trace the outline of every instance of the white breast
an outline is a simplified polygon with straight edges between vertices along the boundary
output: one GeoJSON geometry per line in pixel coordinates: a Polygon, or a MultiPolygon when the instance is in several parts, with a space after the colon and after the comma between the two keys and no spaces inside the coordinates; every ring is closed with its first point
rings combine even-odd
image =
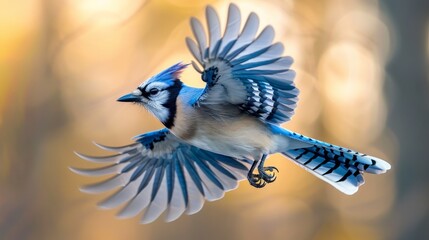
{"type": "Polygon", "coordinates": [[[200,148],[221,154],[241,158],[246,158],[255,159],[260,158],[262,153],[268,153],[273,145],[273,140],[263,124],[254,118],[246,116],[242,116],[226,122],[218,121],[212,118],[205,118],[204,121],[198,121],[198,125],[196,129],[195,134],[188,142],[200,148]]]}

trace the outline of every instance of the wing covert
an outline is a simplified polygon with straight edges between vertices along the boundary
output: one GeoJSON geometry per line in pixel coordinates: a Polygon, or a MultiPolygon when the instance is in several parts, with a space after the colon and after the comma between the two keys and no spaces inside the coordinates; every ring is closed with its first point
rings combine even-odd
{"type": "Polygon", "coordinates": [[[222,198],[225,192],[236,188],[239,180],[244,179],[250,167],[250,161],[240,160],[199,149],[181,141],[166,129],[156,131],[136,136],[136,143],[121,147],[111,147],[95,144],[105,150],[116,152],[118,154],[102,157],[94,157],[76,153],[82,158],[92,162],[109,164],[100,168],[90,169],[84,169],[70,168],[76,173],[89,176],[98,176],[113,174],[110,178],[104,181],[82,187],[81,190],[88,193],[99,193],[115,189],[119,189],[108,198],[99,203],[100,207],[109,209],[124,205],[118,216],[123,218],[132,217],[144,210],[141,223],[149,223],[155,220],[165,211],[165,221],[173,221],[184,213],[193,214],[201,210],[205,200],[212,201],[222,198]]]}
{"type": "Polygon", "coordinates": [[[191,26],[196,42],[187,37],[186,44],[198,63],[193,62],[194,68],[202,74],[202,80],[207,84],[204,92],[197,101],[197,105],[230,104],[237,106],[240,110],[267,122],[277,124],[287,121],[292,117],[297,101],[299,92],[294,83],[295,72],[289,68],[294,60],[288,56],[282,56],[284,49],[282,43],[273,43],[275,33],[271,26],[267,26],[257,35],[259,24],[259,18],[254,12],[249,15],[242,30],[240,32],[241,18],[240,11],[236,5],[230,3],[226,26],[223,35],[221,35],[221,26],[219,18],[215,10],[209,6],[206,10],[206,16],[209,42],[208,46],[204,28],[200,21],[195,18],[191,18],[191,26]],[[203,70],[197,65],[202,65],[203,70]]]}

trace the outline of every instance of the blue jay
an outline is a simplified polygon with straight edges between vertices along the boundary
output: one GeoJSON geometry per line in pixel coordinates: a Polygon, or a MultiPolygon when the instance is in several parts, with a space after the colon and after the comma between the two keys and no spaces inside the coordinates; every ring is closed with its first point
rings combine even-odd
{"type": "Polygon", "coordinates": [[[194,17],[190,22],[196,41],[186,37],[187,46],[197,61],[191,64],[201,75],[206,88],[189,87],[180,80],[180,74],[188,65],[179,62],[145,81],[130,93],[119,98],[119,102],[132,102],[144,107],[161,121],[166,128],[136,136],[133,144],[120,147],[112,147],[96,144],[100,148],[117,153],[111,156],[95,157],[76,153],[82,158],[91,162],[111,164],[97,169],[71,169],[78,174],[93,176],[115,174],[108,180],[83,187],[82,192],[97,193],[119,188],[117,192],[99,204],[103,208],[112,208],[124,205],[118,217],[132,217],[144,210],[141,223],[153,222],[165,211],[165,221],[173,221],[183,214],[194,214],[201,209],[205,200],[212,201],[222,198],[225,192],[236,188],[239,181],[246,178],[253,187],[261,188],[275,180],[278,172],[275,167],[263,165],[267,156],[274,153],[280,153],[321,179],[346,194],[354,194],[364,182],[363,173],[381,174],[390,169],[390,164],[380,159],[307,137],[283,128],[279,125],[291,119],[300,93],[294,83],[295,72],[289,68],[294,60],[288,56],[283,56],[283,44],[273,43],[274,29],[268,25],[257,35],[260,20],[254,12],[249,15],[240,32],[241,16],[238,6],[231,4],[228,11],[227,23],[223,35],[218,15],[212,7],[206,7],[206,17],[208,29],[208,40],[202,23],[194,17]]]}

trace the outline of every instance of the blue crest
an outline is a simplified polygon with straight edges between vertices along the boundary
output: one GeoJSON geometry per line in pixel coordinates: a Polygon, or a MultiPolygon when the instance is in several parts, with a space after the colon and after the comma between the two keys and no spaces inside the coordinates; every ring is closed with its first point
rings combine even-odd
{"type": "Polygon", "coordinates": [[[180,78],[180,75],[183,71],[189,64],[184,64],[181,62],[180,62],[166,69],[154,76],[149,80],[149,82],[156,81],[166,82],[173,81],[180,78]]]}

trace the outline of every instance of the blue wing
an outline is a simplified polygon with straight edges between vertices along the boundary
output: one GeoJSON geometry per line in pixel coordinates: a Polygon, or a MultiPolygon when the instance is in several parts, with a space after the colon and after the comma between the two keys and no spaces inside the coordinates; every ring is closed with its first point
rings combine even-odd
{"type": "Polygon", "coordinates": [[[83,169],[71,168],[75,172],[82,175],[97,176],[109,174],[114,174],[112,177],[102,182],[82,187],[82,191],[90,193],[99,193],[118,188],[119,190],[99,204],[102,208],[112,208],[127,203],[118,215],[120,217],[132,217],[145,210],[144,214],[141,220],[142,223],[149,223],[157,219],[166,210],[166,221],[173,221],[184,213],[193,214],[201,210],[205,200],[212,201],[222,198],[225,192],[236,188],[239,180],[244,179],[250,167],[250,161],[240,160],[206,151],[184,143],[166,129],[156,131],[136,136],[136,143],[121,147],[109,147],[97,144],[100,148],[119,153],[115,155],[102,157],[94,157],[78,154],[82,158],[89,161],[99,163],[112,163],[109,165],[94,169],[83,169]]]}
{"type": "Polygon", "coordinates": [[[278,124],[289,120],[294,113],[299,93],[293,82],[296,73],[290,69],[293,59],[288,56],[283,56],[283,45],[279,43],[273,43],[274,31],[271,26],[265,27],[260,34],[256,36],[259,26],[259,20],[257,15],[253,13],[250,14],[243,28],[240,33],[241,15],[237,5],[231,4],[229,7],[228,18],[224,34],[221,37],[221,27],[217,13],[209,6],[206,11],[209,39],[208,46],[204,29],[199,20],[191,18],[191,26],[197,42],[187,37],[186,41],[189,49],[197,61],[205,70],[200,70],[197,63],[193,62],[194,69],[202,73],[202,78],[207,84],[205,90],[196,103],[198,105],[205,105],[230,104],[235,105],[244,112],[270,123],[278,124]]]}

